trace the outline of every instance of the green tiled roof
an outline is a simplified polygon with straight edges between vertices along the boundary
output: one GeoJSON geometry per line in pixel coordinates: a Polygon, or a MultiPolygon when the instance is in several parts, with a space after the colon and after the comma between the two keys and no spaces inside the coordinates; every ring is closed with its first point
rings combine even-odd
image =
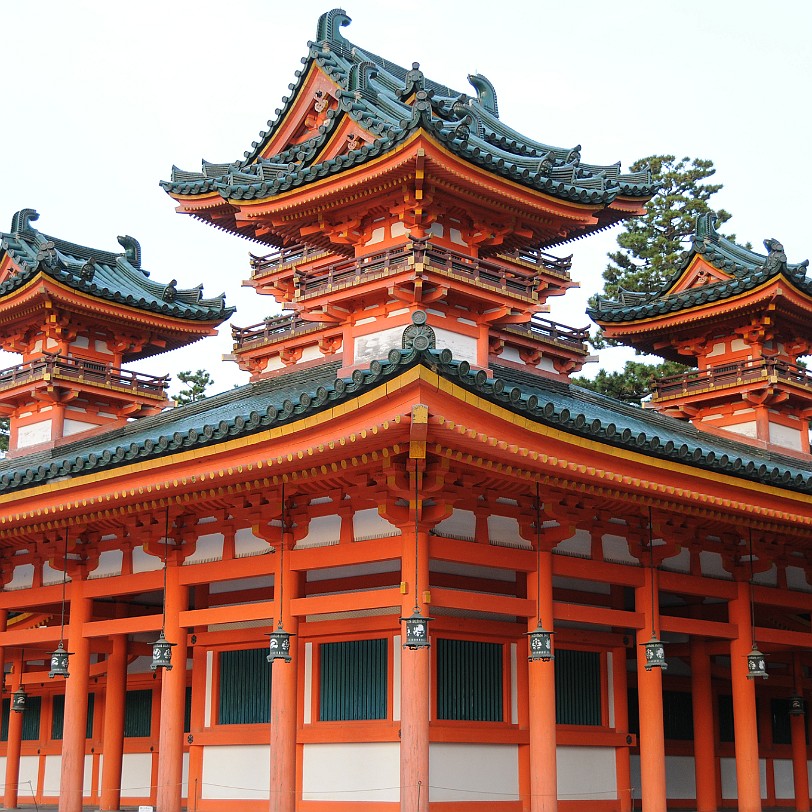
{"type": "Polygon", "coordinates": [[[474,372],[466,361],[456,361],[449,350],[410,350],[392,349],[386,359],[372,362],[368,370],[357,370],[348,378],[334,378],[340,365],[336,362],[253,383],[212,398],[135,421],[123,428],[90,439],[0,463],[0,494],[21,490],[52,480],[156,458],[187,449],[208,447],[215,453],[217,445],[236,437],[246,436],[314,414],[383,385],[413,366],[423,364],[444,378],[486,399],[539,423],[555,427],[574,436],[588,438],[611,447],[624,448],[653,457],[800,492],[812,494],[812,463],[709,435],[686,422],[632,406],[569,384],[495,365],[492,379],[482,370],[474,372]]]}
{"type": "Polygon", "coordinates": [[[24,209],[13,215],[10,233],[0,232],[0,260],[7,254],[17,267],[18,273],[7,278],[0,286],[1,297],[23,286],[40,272],[76,290],[92,296],[140,309],[186,320],[220,323],[230,317],[235,308],[226,307],[224,294],[210,298],[203,298],[202,285],[191,289],[178,289],[174,279],[169,284],[153,282],[149,277],[149,273],[141,267],[141,248],[137,240],[129,236],[117,237],[124,252],[115,253],[79,245],[39,232],[31,224],[40,216],[32,209],[24,209]]]}
{"type": "Polygon", "coordinates": [[[336,8],[319,18],[316,42],[309,42],[309,53],[275,116],[241,159],[228,164],[203,163],[201,172],[189,172],[173,167],[171,180],[161,182],[164,189],[172,194],[195,195],[216,191],[225,199],[246,200],[266,198],[344,170],[388,152],[420,129],[428,132],[453,153],[496,174],[561,199],[606,206],[618,196],[650,198],[657,190],[649,170],[623,174],[619,165],[597,166],[581,162],[581,145],[570,148],[555,147],[524,136],[499,121],[496,94],[490,82],[481,74],[467,77],[476,92],[471,96],[427,79],[415,62],[409,71],[348,41],[339,30],[351,21],[344,11],[336,8]],[[339,109],[330,111],[317,136],[266,159],[259,156],[283,121],[313,63],[319,66],[338,86],[339,109]],[[332,135],[345,115],[375,135],[375,141],[329,160],[314,164],[320,149],[332,135]]]}
{"type": "Polygon", "coordinates": [[[711,302],[720,301],[742,294],[761,285],[780,274],[801,291],[812,296],[812,281],[806,275],[809,262],[787,263],[782,245],[775,239],[764,240],[764,244],[768,251],[767,255],[754,252],[719,235],[715,228],[715,215],[708,213],[698,218],[690,249],[683,255],[677,267],[662,289],[652,294],[646,294],[621,290],[617,301],[597,297],[596,306],[587,310],[591,318],[599,323],[636,321],[691,308],[711,302]],[[674,293],[670,292],[696,255],[701,255],[709,264],[728,275],[730,279],[718,281],[674,293]]]}

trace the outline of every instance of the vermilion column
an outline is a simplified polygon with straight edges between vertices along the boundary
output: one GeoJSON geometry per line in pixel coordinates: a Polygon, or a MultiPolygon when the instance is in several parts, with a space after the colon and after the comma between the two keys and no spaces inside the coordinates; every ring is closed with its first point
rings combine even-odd
{"type": "MultiPolygon", "coordinates": [[[[9,717],[5,778],[4,805],[7,809],[17,808],[22,726],[22,713],[16,713],[10,710],[9,717]]],[[[15,656],[14,667],[16,678],[11,686],[13,691],[18,690],[21,685],[23,665],[22,655],[15,656]]]]}
{"type": "MultiPolygon", "coordinates": [[[[666,812],[666,790],[662,689],[662,674],[660,668],[653,668],[649,671],[645,670],[646,661],[644,644],[650,640],[652,628],[657,629],[659,619],[656,604],[652,602],[652,579],[656,573],[646,567],[643,585],[635,589],[635,599],[636,611],[644,615],[645,627],[637,632],[637,679],[639,702],[639,739],[642,803],[645,812],[666,812]]],[[[656,584],[655,580],[655,601],[656,597],[656,584]]]]}
{"type": "Polygon", "coordinates": [[[179,625],[179,613],[188,609],[188,588],[180,584],[180,567],[176,562],[168,566],[166,574],[165,609],[165,635],[168,642],[176,644],[172,651],[172,670],[163,669],[161,677],[160,724],[156,805],[159,812],[182,812],[182,774],[187,651],[187,630],[179,625]]]}
{"type": "MultiPolygon", "coordinates": [[[[400,807],[403,812],[427,812],[429,808],[429,731],[430,709],[430,648],[414,650],[403,649],[401,667],[400,807]]],[[[421,529],[417,535],[417,580],[415,576],[415,537],[413,528],[403,527],[402,577],[409,587],[402,600],[402,617],[409,617],[413,612],[415,601],[415,583],[418,589],[417,604],[422,614],[429,615],[428,606],[423,600],[424,594],[429,587],[428,533],[421,529]]],[[[428,632],[431,640],[431,625],[428,632]]]]}
{"type": "MultiPolygon", "coordinates": [[[[555,812],[557,808],[556,714],[555,673],[553,662],[536,661],[528,663],[529,683],[529,731],[531,812],[555,812]]],[[[540,616],[547,630],[553,628],[552,553],[544,550],[539,556],[539,566],[538,579],[528,577],[528,596],[537,599],[539,617],[530,618],[527,631],[536,630],[540,616]]]]}
{"type": "Polygon", "coordinates": [[[103,739],[102,786],[100,804],[100,810],[118,810],[120,805],[126,686],[126,672],[127,640],[126,635],[117,635],[112,638],[113,648],[107,663],[104,710],[103,739]]]}
{"type": "MultiPolygon", "coordinates": [[[[296,743],[298,703],[297,679],[298,663],[298,652],[297,637],[292,637],[290,649],[291,663],[277,660],[267,668],[272,668],[271,685],[270,777],[270,812],[295,812],[297,796],[296,771],[296,743]]],[[[293,543],[292,537],[287,533],[283,542],[286,552],[284,556],[284,569],[282,569],[283,555],[277,555],[277,568],[275,573],[274,590],[277,603],[277,618],[281,617],[285,631],[295,635],[298,631],[298,618],[290,613],[291,600],[298,597],[298,576],[289,566],[289,552],[293,543]],[[279,608],[280,596],[283,605],[279,608]]]]}
{"type": "MultiPolygon", "coordinates": [[[[810,812],[809,782],[807,760],[806,725],[806,717],[802,715],[790,715],[795,805],[796,812],[810,812]]],[[[801,664],[796,655],[793,659],[794,679],[794,693],[799,696],[803,696],[802,685],[803,687],[801,664]]]]}
{"type": "MultiPolygon", "coordinates": [[[[628,678],[626,648],[615,648],[613,652],[612,664],[615,717],[615,726],[618,732],[628,733],[629,728],[628,715],[628,678]]],[[[619,812],[632,812],[633,808],[631,784],[630,749],[627,745],[616,748],[615,758],[619,812]]]]}
{"type": "Polygon", "coordinates": [[[691,685],[693,718],[695,773],[697,812],[717,812],[717,803],[716,757],[713,722],[713,702],[710,659],[703,639],[692,637],[690,643],[691,685]]]}
{"type": "Polygon", "coordinates": [[[68,627],[68,650],[73,653],[69,661],[70,677],[65,680],[65,701],[63,731],[59,812],[82,812],[84,767],[86,747],[90,653],[90,641],[83,636],[83,625],[90,619],[92,601],[84,596],[84,583],[79,576],[74,575],[69,586],[70,613],[68,627]]]}
{"type": "Polygon", "coordinates": [[[761,812],[761,803],[756,704],[754,681],[747,679],[747,657],[752,645],[749,583],[739,581],[737,585],[737,597],[729,602],[729,621],[738,627],[737,637],[730,643],[731,659],[731,681],[733,706],[738,808],[738,812],[761,812]]]}

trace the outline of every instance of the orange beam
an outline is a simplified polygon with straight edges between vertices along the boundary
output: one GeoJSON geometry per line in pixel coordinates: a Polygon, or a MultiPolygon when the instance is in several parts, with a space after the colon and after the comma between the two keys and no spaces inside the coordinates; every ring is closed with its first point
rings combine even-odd
{"type": "Polygon", "coordinates": [[[660,620],[661,630],[705,637],[731,640],[737,638],[738,632],[736,624],[690,618],[661,615],[660,620]]]}
{"type": "Polygon", "coordinates": [[[554,619],[558,620],[582,622],[591,625],[601,625],[619,627],[639,630],[644,628],[645,623],[642,613],[598,607],[594,606],[553,602],[554,619]]]}
{"type": "Polygon", "coordinates": [[[182,567],[179,576],[181,585],[188,586],[266,575],[271,575],[275,572],[274,554],[267,554],[223,561],[215,561],[182,567]]]}
{"type": "Polygon", "coordinates": [[[179,623],[180,627],[192,628],[196,626],[206,626],[212,624],[268,619],[269,626],[275,616],[275,606],[274,601],[267,601],[248,604],[239,604],[184,611],[180,612],[179,623]]]}
{"type": "Polygon", "coordinates": [[[623,565],[576,558],[571,556],[553,555],[553,574],[562,577],[572,577],[581,579],[631,587],[636,587],[643,583],[643,576],[641,568],[623,565]]]}
{"type": "Polygon", "coordinates": [[[437,537],[431,537],[429,541],[429,555],[432,560],[452,561],[523,572],[534,572],[536,567],[536,553],[530,550],[521,550],[517,549],[437,537]]]}
{"type": "Polygon", "coordinates": [[[150,615],[101,621],[93,621],[83,624],[83,637],[105,637],[120,634],[128,634],[152,631],[159,631],[162,627],[163,616],[159,613],[150,615]]]}
{"type": "Polygon", "coordinates": [[[290,603],[290,611],[292,615],[301,617],[309,615],[316,615],[347,611],[353,611],[391,607],[400,607],[402,598],[400,590],[396,588],[391,588],[371,592],[338,594],[292,599],[290,603]]]}
{"type": "Polygon", "coordinates": [[[731,601],[736,595],[736,582],[716,579],[702,578],[686,574],[663,571],[658,572],[659,587],[661,592],[672,592],[678,594],[717,598],[731,601]]]}
{"type": "Polygon", "coordinates": [[[299,571],[356,564],[360,561],[367,562],[393,560],[399,560],[401,555],[401,543],[400,538],[390,537],[374,540],[291,551],[288,557],[289,565],[292,570],[299,571]]]}
{"type": "Polygon", "coordinates": [[[468,592],[438,588],[431,588],[431,605],[448,608],[477,611],[484,611],[527,618],[536,614],[536,601],[507,596],[468,592]]]}

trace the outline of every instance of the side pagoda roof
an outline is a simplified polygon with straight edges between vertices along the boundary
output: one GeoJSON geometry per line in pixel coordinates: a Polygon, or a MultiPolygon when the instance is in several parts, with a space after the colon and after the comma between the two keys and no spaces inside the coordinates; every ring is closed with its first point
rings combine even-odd
{"type": "Polygon", "coordinates": [[[179,289],[175,280],[166,283],[152,282],[148,271],[141,267],[141,246],[134,237],[120,235],[117,240],[124,250],[120,254],[80,245],[39,232],[32,224],[40,216],[34,209],[24,209],[14,214],[9,233],[0,232],[0,305],[5,297],[24,287],[41,273],[79,293],[152,313],[192,322],[220,323],[230,317],[236,309],[225,306],[225,294],[204,298],[202,285],[189,289],[179,289]]]}
{"type": "Polygon", "coordinates": [[[206,198],[206,206],[181,208],[210,223],[261,242],[278,244],[279,235],[237,226],[234,213],[243,202],[264,200],[342,173],[396,150],[419,131],[427,134],[450,153],[489,172],[556,199],[591,206],[600,211],[598,222],[547,241],[547,245],[565,241],[608,226],[633,212],[627,207],[609,208],[617,198],[647,200],[658,190],[649,170],[624,174],[619,163],[602,167],[581,161],[581,147],[555,147],[521,134],[500,121],[496,93],[491,83],[482,74],[467,76],[475,92],[471,96],[426,78],[416,62],[409,70],[349,42],[340,31],[351,20],[342,9],[335,9],[319,17],[315,42],[308,43],[309,51],[276,115],[240,159],[227,163],[203,163],[200,171],[186,171],[173,167],[171,179],[160,184],[168,193],[183,204],[197,198],[206,198]],[[312,92],[314,70],[327,77],[330,96],[338,103],[331,107],[323,89],[315,91],[325,115],[313,129],[292,139],[290,118],[305,93],[312,92]],[[363,133],[348,151],[336,155],[336,140],[344,134],[347,122],[363,133]],[[217,196],[231,204],[231,209],[215,202],[217,196]]]}
{"type": "Polygon", "coordinates": [[[803,494],[812,494],[812,470],[809,461],[760,449],[742,442],[708,434],[684,421],[627,404],[576,386],[495,365],[493,378],[452,357],[451,350],[392,349],[386,358],[354,371],[350,378],[338,377],[339,361],[250,384],[201,401],[132,422],[121,429],[71,444],[0,462],[0,497],[55,481],[67,482],[75,478],[197,450],[213,457],[232,440],[254,443],[268,440],[269,433],[291,424],[312,425],[318,415],[347,414],[346,405],[363,396],[366,403],[397,390],[403,378],[426,375],[432,391],[458,391],[456,397],[467,403],[468,395],[520,417],[529,426],[547,427],[570,437],[570,444],[577,447],[590,440],[610,454],[640,454],[664,469],[673,464],[803,494]],[[447,383],[438,389],[438,379],[447,383]]]}
{"type": "Polygon", "coordinates": [[[735,298],[754,290],[781,276],[800,292],[812,297],[812,281],[806,276],[809,260],[789,264],[782,244],[774,238],[764,240],[767,255],[755,252],[721,236],[715,229],[716,217],[712,212],[698,217],[690,249],[683,254],[675,271],[660,290],[650,294],[621,290],[616,300],[596,296],[596,305],[586,311],[600,325],[645,320],[735,298]],[[708,273],[706,268],[696,268],[697,257],[702,259],[717,273],[708,273]]]}

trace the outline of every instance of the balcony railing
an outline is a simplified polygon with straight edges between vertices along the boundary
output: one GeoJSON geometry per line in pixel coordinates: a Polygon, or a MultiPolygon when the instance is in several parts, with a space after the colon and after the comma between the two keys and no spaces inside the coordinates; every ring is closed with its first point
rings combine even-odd
{"type": "Polygon", "coordinates": [[[87,383],[128,390],[139,395],[162,399],[169,384],[170,376],[153,376],[113,367],[107,364],[80,359],[69,358],[53,355],[47,355],[39,359],[14,366],[0,371],[0,390],[4,390],[49,376],[55,379],[68,380],[78,383],[87,383]]]}
{"type": "Polygon", "coordinates": [[[537,249],[531,249],[529,248],[507,253],[500,255],[510,259],[516,260],[525,264],[538,267],[557,275],[569,278],[569,272],[572,266],[572,254],[565,257],[557,257],[537,249]]]}
{"type": "Polygon", "coordinates": [[[528,333],[533,337],[546,341],[566,345],[574,349],[583,351],[589,335],[589,328],[573,328],[539,316],[533,316],[530,322],[523,324],[510,325],[510,329],[517,332],[528,333]]]}
{"type": "Polygon", "coordinates": [[[655,380],[653,384],[653,396],[658,400],[688,395],[703,391],[726,388],[771,380],[778,380],[812,389],[812,374],[807,369],[785,361],[772,359],[754,359],[739,362],[717,365],[704,370],[691,370],[679,375],[655,380]]]}
{"type": "Polygon", "coordinates": [[[272,274],[284,267],[296,263],[303,263],[326,253],[322,248],[315,249],[300,244],[283,247],[264,256],[257,256],[250,254],[250,265],[252,269],[252,279],[272,274]]]}
{"type": "Polygon", "coordinates": [[[323,326],[321,322],[312,322],[303,320],[297,313],[284,313],[277,317],[269,318],[259,323],[244,328],[232,326],[232,338],[237,348],[241,349],[254,342],[261,344],[270,343],[294,335],[299,335],[315,331],[323,326]]]}

